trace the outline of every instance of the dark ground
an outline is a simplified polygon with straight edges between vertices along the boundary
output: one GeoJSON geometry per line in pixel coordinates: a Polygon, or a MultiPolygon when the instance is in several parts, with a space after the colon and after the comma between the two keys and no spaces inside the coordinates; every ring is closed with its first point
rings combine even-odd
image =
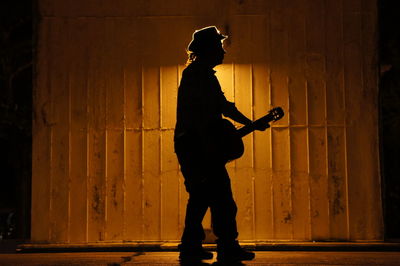
{"type": "MultiPolygon", "coordinates": [[[[178,252],[146,252],[142,253],[124,252],[92,252],[88,253],[45,253],[23,254],[0,254],[0,265],[103,265],[107,266],[128,265],[179,265],[178,256],[178,252]]],[[[250,262],[246,262],[238,265],[337,265],[400,265],[400,252],[338,252],[276,251],[260,251],[256,253],[256,259],[250,262]]],[[[203,265],[220,265],[214,263],[215,259],[204,261],[203,265]]]]}

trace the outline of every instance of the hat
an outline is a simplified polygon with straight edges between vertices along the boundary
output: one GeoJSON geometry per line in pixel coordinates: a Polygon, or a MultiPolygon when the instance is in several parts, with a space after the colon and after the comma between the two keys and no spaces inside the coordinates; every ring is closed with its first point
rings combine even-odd
{"type": "Polygon", "coordinates": [[[209,26],[195,31],[192,36],[192,40],[189,44],[187,50],[193,52],[198,52],[204,50],[213,46],[217,44],[220,44],[222,39],[223,40],[225,39],[229,36],[227,36],[220,34],[219,30],[214,26],[209,26]]]}

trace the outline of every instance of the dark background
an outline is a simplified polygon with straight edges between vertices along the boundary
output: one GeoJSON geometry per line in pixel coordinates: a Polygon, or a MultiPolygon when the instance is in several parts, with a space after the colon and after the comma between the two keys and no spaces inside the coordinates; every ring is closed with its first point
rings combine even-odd
{"type": "Polygon", "coordinates": [[[32,138],[31,132],[32,126],[32,112],[33,48],[33,30],[32,1],[25,0],[13,1],[0,1],[0,239],[12,238],[25,239],[29,238],[30,224],[30,197],[32,138]]]}
{"type": "MultiPolygon", "coordinates": [[[[35,76],[34,67],[36,27],[38,20],[36,0],[21,0],[17,1],[3,0],[0,4],[0,239],[30,239],[30,204],[32,137],[32,107],[33,83],[35,76]]],[[[379,16],[379,66],[381,70],[379,107],[380,113],[380,138],[382,187],[385,223],[385,240],[400,240],[400,125],[400,31],[397,25],[400,25],[400,5],[398,0],[378,0],[379,16]]]]}
{"type": "Polygon", "coordinates": [[[385,237],[389,240],[400,240],[400,30],[398,25],[400,25],[400,1],[396,0],[379,0],[379,43],[380,67],[381,69],[379,99],[380,109],[380,144],[381,152],[380,156],[381,162],[382,190],[383,196],[385,227],[385,237]]]}

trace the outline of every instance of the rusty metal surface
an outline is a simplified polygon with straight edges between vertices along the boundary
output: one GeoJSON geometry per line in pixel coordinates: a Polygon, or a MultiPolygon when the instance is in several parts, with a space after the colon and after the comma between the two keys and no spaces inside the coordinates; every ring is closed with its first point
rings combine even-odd
{"type": "MultiPolygon", "coordinates": [[[[226,45],[228,53],[224,64],[216,68],[224,93],[249,117],[258,118],[274,106],[283,106],[287,115],[265,132],[257,132],[245,137],[246,152],[242,158],[228,165],[235,197],[239,207],[238,222],[241,240],[381,240],[383,236],[377,133],[376,20],[375,0],[327,1],[296,0],[286,4],[282,1],[208,1],[219,7],[206,16],[200,7],[207,4],[203,1],[165,3],[161,1],[134,2],[120,1],[96,5],[91,1],[79,1],[79,9],[69,2],[41,0],[42,17],[40,27],[33,127],[32,236],[32,241],[55,243],[88,243],[108,241],[163,241],[180,239],[187,196],[173,149],[172,137],[175,120],[176,93],[180,75],[185,63],[185,48],[194,29],[213,23],[230,36],[226,45]],[[215,10],[228,10],[222,16],[215,10]]],[[[210,215],[205,218],[204,227],[210,228],[210,215]]]]}

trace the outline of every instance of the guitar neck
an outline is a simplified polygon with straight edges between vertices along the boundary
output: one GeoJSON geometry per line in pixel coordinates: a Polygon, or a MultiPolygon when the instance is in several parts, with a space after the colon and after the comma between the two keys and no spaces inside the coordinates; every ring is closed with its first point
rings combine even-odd
{"type": "Polygon", "coordinates": [[[255,121],[251,124],[244,126],[238,129],[237,128],[237,132],[241,138],[249,134],[254,131],[259,124],[264,124],[268,123],[273,120],[273,116],[270,114],[268,114],[263,117],[255,121]]]}

